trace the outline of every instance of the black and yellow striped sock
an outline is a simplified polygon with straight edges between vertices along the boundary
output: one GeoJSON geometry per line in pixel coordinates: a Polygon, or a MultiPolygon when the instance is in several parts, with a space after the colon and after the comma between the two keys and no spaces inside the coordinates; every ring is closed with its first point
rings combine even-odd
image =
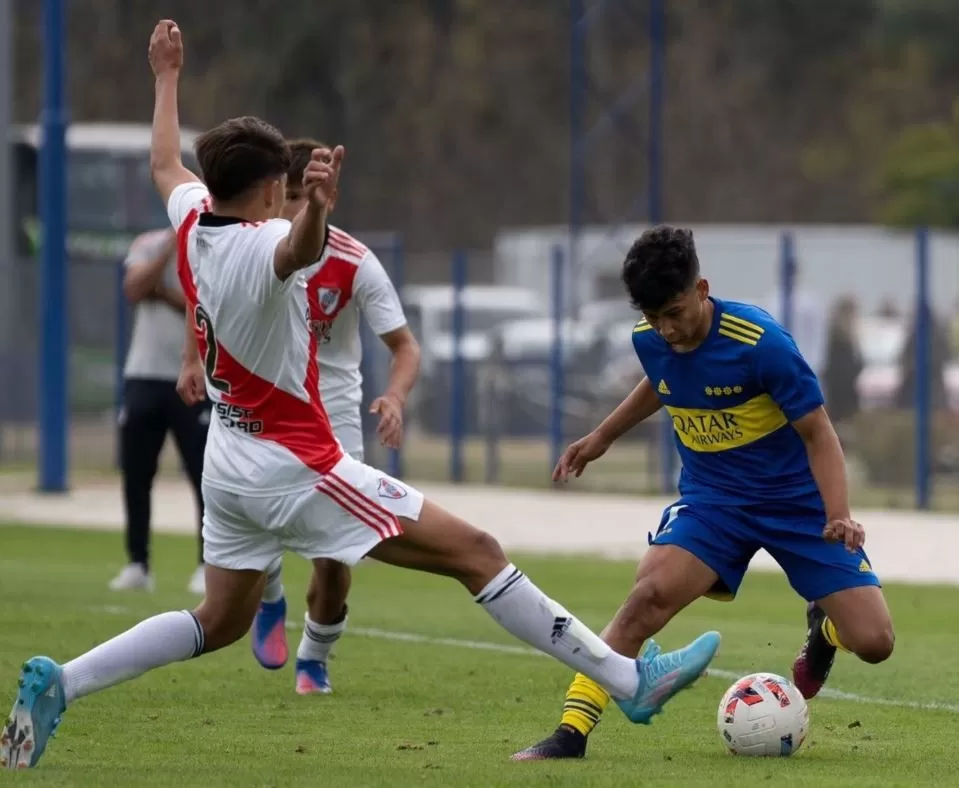
{"type": "Polygon", "coordinates": [[[834,647],[847,653],[850,651],[841,642],[838,636],[838,633],[834,624],[827,616],[823,621],[821,627],[822,634],[827,642],[834,647]]]}
{"type": "Polygon", "coordinates": [[[610,700],[610,695],[598,684],[584,675],[577,673],[567,692],[564,704],[561,724],[572,728],[587,737],[598,723],[603,712],[610,700]]]}

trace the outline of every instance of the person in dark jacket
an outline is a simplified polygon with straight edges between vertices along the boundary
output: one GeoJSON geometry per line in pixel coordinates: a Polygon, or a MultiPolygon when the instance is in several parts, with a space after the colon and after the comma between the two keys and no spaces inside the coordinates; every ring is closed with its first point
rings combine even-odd
{"type": "Polygon", "coordinates": [[[856,383],[864,365],[857,329],[858,307],[853,297],[845,296],[837,301],[831,313],[828,331],[826,359],[823,380],[826,404],[834,423],[840,423],[854,417],[861,410],[856,383]]]}

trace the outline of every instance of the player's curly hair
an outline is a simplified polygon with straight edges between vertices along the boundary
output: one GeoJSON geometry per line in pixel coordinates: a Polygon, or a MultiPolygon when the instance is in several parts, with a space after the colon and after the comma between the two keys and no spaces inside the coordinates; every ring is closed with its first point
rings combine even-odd
{"type": "Polygon", "coordinates": [[[621,277],[633,306],[639,310],[655,312],[694,285],[700,273],[700,267],[691,229],[660,225],[645,231],[632,245],[625,258],[621,277]]]}

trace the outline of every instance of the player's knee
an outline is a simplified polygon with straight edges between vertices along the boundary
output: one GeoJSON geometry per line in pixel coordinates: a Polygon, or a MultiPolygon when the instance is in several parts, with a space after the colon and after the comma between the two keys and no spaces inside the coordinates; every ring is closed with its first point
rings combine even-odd
{"type": "Polygon", "coordinates": [[[477,568],[485,571],[491,566],[500,566],[507,561],[506,556],[498,540],[490,534],[484,531],[477,529],[472,537],[473,543],[472,549],[475,553],[477,568]]]}
{"type": "Polygon", "coordinates": [[[252,623],[252,616],[246,615],[245,611],[227,610],[210,606],[204,603],[193,613],[204,632],[204,653],[209,653],[223,648],[230,645],[243,637],[249,629],[252,623]]]}
{"type": "Polygon", "coordinates": [[[892,654],[894,649],[895,637],[891,622],[875,628],[861,638],[856,645],[855,653],[862,661],[872,664],[878,664],[888,659],[892,654]]]}
{"type": "Polygon", "coordinates": [[[501,571],[508,561],[501,546],[495,537],[479,529],[472,528],[459,544],[458,559],[455,563],[458,577],[469,588],[482,585],[501,571]]]}

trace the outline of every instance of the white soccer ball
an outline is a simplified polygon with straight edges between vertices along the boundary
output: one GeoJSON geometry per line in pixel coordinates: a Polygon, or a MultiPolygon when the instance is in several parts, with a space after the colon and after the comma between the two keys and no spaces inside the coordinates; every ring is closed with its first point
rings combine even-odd
{"type": "Polygon", "coordinates": [[[796,753],[801,747],[809,731],[809,713],[806,701],[793,683],[779,675],[768,673],[758,673],[745,676],[734,683],[723,696],[718,709],[717,724],[723,743],[735,755],[786,757],[796,753]]]}

